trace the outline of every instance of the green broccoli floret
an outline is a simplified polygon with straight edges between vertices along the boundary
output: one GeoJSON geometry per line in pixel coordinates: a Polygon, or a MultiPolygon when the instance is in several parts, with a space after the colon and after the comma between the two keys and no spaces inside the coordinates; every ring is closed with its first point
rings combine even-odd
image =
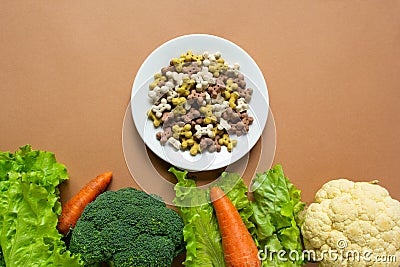
{"type": "Polygon", "coordinates": [[[133,188],[126,188],[116,191],[108,191],[100,195],[92,202],[88,204],[72,232],[69,249],[74,253],[80,254],[86,265],[94,265],[102,262],[106,262],[115,267],[125,267],[129,266],[142,267],[156,267],[171,266],[174,257],[184,250],[183,230],[184,224],[179,215],[174,211],[168,208],[160,198],[133,188]]]}
{"type": "Polygon", "coordinates": [[[135,266],[136,267],[146,267],[151,266],[164,267],[170,267],[174,258],[170,256],[174,254],[175,247],[171,240],[167,237],[161,236],[155,236],[144,234],[139,236],[128,251],[126,250],[116,253],[113,258],[113,262],[114,266],[125,267],[135,266]],[[152,254],[155,252],[157,253],[157,258],[152,254]],[[137,253],[138,250],[142,253],[137,253]]]}

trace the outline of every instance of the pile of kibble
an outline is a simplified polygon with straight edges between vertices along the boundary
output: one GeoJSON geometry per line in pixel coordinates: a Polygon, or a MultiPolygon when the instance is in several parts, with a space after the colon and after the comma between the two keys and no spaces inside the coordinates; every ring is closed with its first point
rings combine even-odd
{"type": "Polygon", "coordinates": [[[193,156],[204,151],[215,152],[220,152],[224,145],[230,153],[238,141],[231,139],[232,135],[240,136],[247,133],[254,117],[249,116],[247,112],[253,91],[251,88],[246,88],[244,77],[239,70],[239,64],[228,65],[218,52],[214,53],[203,52],[200,56],[189,51],[178,58],[173,58],[168,66],[162,68],[161,72],[154,74],[154,79],[150,85],[148,94],[152,102],[152,108],[146,113],[156,128],[162,127],[162,131],[157,132],[156,137],[162,145],[168,143],[179,150],[189,150],[193,156]]]}

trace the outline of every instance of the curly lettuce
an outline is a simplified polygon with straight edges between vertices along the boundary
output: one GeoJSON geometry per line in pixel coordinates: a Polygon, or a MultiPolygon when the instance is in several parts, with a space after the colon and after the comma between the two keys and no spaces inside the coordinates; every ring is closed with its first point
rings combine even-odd
{"type": "MultiPolygon", "coordinates": [[[[187,172],[178,170],[172,167],[169,171],[176,175],[178,182],[175,187],[176,195],[174,202],[179,209],[185,224],[184,230],[184,236],[186,244],[186,260],[182,263],[186,266],[203,266],[210,267],[214,266],[223,267],[225,266],[224,256],[221,241],[221,237],[216,216],[210,200],[208,188],[203,189],[197,188],[195,180],[187,177],[187,172]]],[[[218,185],[226,192],[228,197],[233,203],[241,215],[242,219],[248,228],[255,230],[255,226],[249,219],[252,215],[251,204],[246,196],[247,188],[240,176],[233,173],[223,173],[218,181],[213,185],[218,185]]]]}
{"type": "Polygon", "coordinates": [[[285,176],[281,165],[276,165],[275,167],[263,173],[258,173],[252,183],[250,190],[253,194],[254,200],[252,203],[254,213],[252,219],[256,227],[256,235],[259,247],[262,252],[263,261],[261,266],[284,266],[291,267],[300,266],[305,263],[302,257],[302,244],[299,226],[297,222],[299,213],[304,209],[305,203],[301,201],[301,191],[296,188],[285,176]]]}
{"type": "Polygon", "coordinates": [[[21,266],[81,266],[79,259],[68,251],[65,244],[61,239],[62,235],[58,233],[56,227],[61,208],[58,185],[69,178],[65,166],[56,161],[54,154],[45,151],[33,150],[27,144],[14,153],[6,152],[0,152],[0,245],[6,267],[21,266]]]}
{"type": "Polygon", "coordinates": [[[220,234],[214,210],[209,198],[209,187],[216,185],[222,188],[237,209],[260,251],[260,255],[263,259],[262,266],[266,267],[273,266],[300,266],[304,264],[303,259],[293,260],[279,258],[277,252],[283,250],[286,254],[292,249],[301,255],[302,247],[299,228],[296,221],[300,211],[304,209],[305,203],[300,201],[300,191],[284,176],[281,164],[263,173],[257,174],[251,185],[252,201],[247,196],[249,190],[239,174],[224,172],[216,182],[205,188],[197,188],[195,180],[187,177],[188,172],[178,170],[173,167],[168,170],[175,175],[178,181],[175,187],[176,197],[174,201],[185,223],[184,234],[187,249],[186,258],[183,265],[193,267],[201,266],[216,267],[221,267],[225,266],[220,234]]]}

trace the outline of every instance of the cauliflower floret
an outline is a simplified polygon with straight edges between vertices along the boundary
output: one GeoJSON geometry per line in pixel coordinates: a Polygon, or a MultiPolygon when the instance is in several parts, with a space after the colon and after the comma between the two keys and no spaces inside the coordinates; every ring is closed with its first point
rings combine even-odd
{"type": "Polygon", "coordinates": [[[305,249],[316,253],[313,260],[319,261],[320,266],[376,266],[397,267],[400,263],[400,201],[391,198],[388,191],[374,182],[355,182],[343,179],[329,181],[316,193],[315,202],[309,205],[304,214],[304,221],[301,227],[305,249]]]}

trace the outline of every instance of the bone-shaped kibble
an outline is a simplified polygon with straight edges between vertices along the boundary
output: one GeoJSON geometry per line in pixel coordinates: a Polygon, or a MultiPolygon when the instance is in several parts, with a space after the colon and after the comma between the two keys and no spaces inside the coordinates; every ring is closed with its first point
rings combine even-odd
{"type": "Polygon", "coordinates": [[[215,125],[212,130],[215,137],[217,138],[218,136],[222,136],[225,132],[224,130],[220,130],[217,125],[216,127],[215,125]]]}
{"type": "Polygon", "coordinates": [[[156,116],[157,118],[161,118],[163,114],[163,112],[167,110],[171,110],[171,105],[167,103],[167,99],[166,98],[162,98],[160,102],[160,104],[152,106],[152,110],[156,116]]]}
{"type": "Polygon", "coordinates": [[[167,76],[166,75],[167,72],[171,72],[175,71],[175,66],[172,65],[173,66],[169,65],[171,66],[168,66],[161,68],[161,72],[163,76],[167,76]]]}
{"type": "Polygon", "coordinates": [[[253,123],[254,119],[253,117],[249,116],[247,112],[245,112],[240,114],[241,121],[244,123],[246,132],[250,131],[249,130],[249,125],[251,125],[253,123]]]}
{"type": "Polygon", "coordinates": [[[236,105],[237,107],[236,103],[237,99],[241,96],[236,92],[234,92],[230,94],[229,102],[228,100],[230,106],[232,109],[236,109],[236,105]]]}
{"type": "Polygon", "coordinates": [[[193,62],[189,63],[185,63],[182,68],[181,72],[186,74],[186,75],[190,76],[194,74],[199,72],[201,69],[201,64],[196,62],[193,62]]]}
{"type": "Polygon", "coordinates": [[[238,99],[237,100],[236,111],[241,112],[245,111],[249,109],[249,105],[246,102],[244,98],[240,98],[238,99]]]}
{"type": "Polygon", "coordinates": [[[237,134],[235,135],[240,136],[246,133],[245,124],[241,121],[238,122],[234,124],[231,124],[231,127],[228,131],[227,129],[228,134],[237,134]]]}
{"type": "Polygon", "coordinates": [[[220,118],[221,117],[223,112],[230,106],[228,101],[223,101],[221,104],[217,103],[213,105],[213,114],[218,118],[220,118]]]}
{"type": "Polygon", "coordinates": [[[184,150],[192,146],[193,146],[194,142],[194,141],[193,137],[189,138],[182,138],[181,147],[184,150]]]}
{"type": "Polygon", "coordinates": [[[230,123],[235,123],[241,120],[241,119],[238,113],[233,110],[232,108],[229,108],[225,110],[222,115],[222,118],[226,120],[230,123]]]}
{"type": "Polygon", "coordinates": [[[179,150],[181,147],[181,142],[179,140],[172,137],[171,136],[168,140],[168,141],[175,149],[179,150]]]}
{"type": "Polygon", "coordinates": [[[160,73],[156,73],[155,75],[154,73],[154,81],[149,85],[149,89],[152,90],[157,86],[162,86],[164,84],[167,79],[167,78],[160,73]]]}
{"type": "Polygon", "coordinates": [[[228,65],[228,67],[225,74],[226,76],[231,78],[235,78],[240,74],[239,70],[240,66],[238,63],[236,63],[232,65],[228,65]]]}
{"type": "Polygon", "coordinates": [[[210,138],[204,137],[205,138],[201,138],[201,140],[199,144],[200,146],[200,150],[203,151],[207,149],[210,153],[217,151],[217,146],[214,140],[210,138]]]}
{"type": "Polygon", "coordinates": [[[192,108],[183,116],[182,117],[182,118],[185,123],[189,123],[193,120],[201,117],[199,116],[201,115],[198,109],[192,108]]]}
{"type": "Polygon", "coordinates": [[[212,104],[217,104],[215,103],[222,104],[225,100],[225,98],[220,94],[219,94],[215,97],[217,98],[212,98],[211,101],[212,104]]]}
{"type": "Polygon", "coordinates": [[[213,130],[213,126],[212,124],[208,124],[208,125],[203,127],[200,125],[196,125],[195,128],[196,132],[195,132],[194,136],[199,139],[204,135],[206,135],[211,138],[215,137],[213,130]]]}
{"type": "Polygon", "coordinates": [[[230,79],[235,83],[237,84],[239,88],[245,89],[246,87],[246,81],[244,79],[244,75],[240,73],[238,73],[236,77],[229,77],[227,74],[226,78],[227,80],[230,79]]]}
{"type": "Polygon", "coordinates": [[[155,103],[170,90],[170,87],[169,87],[165,85],[160,87],[158,86],[154,87],[154,89],[148,92],[148,96],[153,100],[153,103],[155,103]]]}
{"type": "Polygon", "coordinates": [[[193,88],[195,84],[195,82],[194,80],[189,78],[189,77],[185,78],[184,76],[182,85],[175,88],[175,91],[181,96],[187,97],[190,93],[191,88],[193,88]]]}
{"type": "Polygon", "coordinates": [[[215,84],[210,85],[207,87],[207,91],[213,99],[217,98],[221,93],[225,91],[225,84],[223,80],[219,78],[217,78],[215,84]]]}
{"type": "Polygon", "coordinates": [[[208,105],[200,107],[199,111],[205,115],[204,122],[205,124],[209,124],[215,122],[217,120],[216,116],[213,115],[212,110],[212,105],[208,105]]]}
{"type": "Polygon", "coordinates": [[[181,136],[186,138],[190,138],[192,137],[191,126],[190,124],[186,124],[182,127],[181,127],[178,125],[176,125],[172,126],[173,135],[172,135],[175,139],[179,139],[181,136]]]}
{"type": "Polygon", "coordinates": [[[245,134],[249,131],[249,125],[253,124],[254,118],[248,115],[247,112],[243,112],[245,113],[238,113],[240,117],[240,121],[239,121],[235,123],[230,123],[231,127],[228,131],[227,129],[228,134],[235,134],[238,136],[245,134]]]}
{"type": "Polygon", "coordinates": [[[228,152],[231,152],[234,146],[236,146],[237,142],[237,140],[232,140],[230,139],[228,134],[223,134],[223,136],[218,140],[220,141],[218,141],[220,145],[223,145],[227,147],[228,152]]]}
{"type": "Polygon", "coordinates": [[[172,111],[174,114],[175,115],[182,115],[186,114],[186,110],[187,111],[185,108],[183,104],[179,104],[181,105],[178,105],[172,109],[172,111]]]}
{"type": "Polygon", "coordinates": [[[161,118],[161,119],[163,123],[163,127],[167,127],[172,126],[175,122],[175,114],[172,112],[164,112],[162,117],[161,118]]]}
{"type": "Polygon", "coordinates": [[[203,59],[204,57],[203,63],[204,65],[204,60],[208,60],[211,62],[209,63],[217,62],[217,60],[221,59],[221,53],[219,52],[218,51],[212,54],[211,55],[208,51],[204,51],[203,54],[203,59]]]}
{"type": "Polygon", "coordinates": [[[193,156],[198,155],[196,154],[201,153],[200,145],[195,141],[193,141],[193,144],[190,149],[190,154],[193,156]]]}
{"type": "Polygon", "coordinates": [[[232,126],[225,120],[222,118],[221,118],[217,127],[218,127],[219,130],[223,130],[224,129],[228,131],[230,130],[232,126]]]}
{"type": "Polygon", "coordinates": [[[242,88],[238,88],[238,89],[237,93],[238,92],[240,96],[241,97],[245,99],[247,103],[249,103],[251,99],[253,93],[253,89],[251,88],[244,89],[242,88]]]}
{"type": "Polygon", "coordinates": [[[209,72],[207,67],[202,67],[201,71],[191,75],[191,78],[195,80],[196,82],[196,90],[200,92],[205,88],[206,88],[210,85],[208,84],[213,84],[215,83],[215,79],[213,78],[213,74],[210,72],[209,72]]]}
{"type": "Polygon", "coordinates": [[[153,125],[156,127],[158,127],[162,122],[161,118],[159,118],[155,115],[151,109],[150,109],[147,114],[149,118],[153,121],[153,125]]]}
{"type": "Polygon", "coordinates": [[[165,130],[161,132],[157,132],[156,134],[156,138],[160,141],[161,144],[165,144],[167,141],[172,135],[172,131],[171,127],[167,127],[163,129],[165,130]]]}
{"type": "Polygon", "coordinates": [[[203,55],[199,55],[193,54],[194,53],[190,50],[188,51],[186,52],[188,53],[182,54],[181,54],[180,58],[184,59],[184,62],[195,62],[202,63],[200,62],[204,59],[203,55]]]}
{"type": "Polygon", "coordinates": [[[237,91],[238,87],[237,83],[234,83],[232,79],[228,79],[226,82],[225,91],[223,93],[224,96],[227,100],[231,98],[231,96],[232,92],[237,91]]]}
{"type": "Polygon", "coordinates": [[[209,71],[213,74],[213,77],[219,77],[221,72],[226,71],[228,67],[228,65],[220,62],[219,63],[217,59],[217,63],[211,63],[208,67],[209,71]]]}
{"type": "Polygon", "coordinates": [[[184,81],[188,76],[187,74],[175,72],[169,71],[167,72],[166,73],[166,77],[167,77],[169,81],[173,82],[176,86],[180,86],[182,85],[184,81]]]}
{"type": "Polygon", "coordinates": [[[206,99],[205,101],[206,94],[207,93],[203,92],[200,93],[195,90],[192,90],[190,94],[187,97],[187,102],[191,105],[195,103],[197,103],[198,106],[202,106],[206,104],[206,99]]]}
{"type": "Polygon", "coordinates": [[[173,98],[172,97],[171,102],[174,106],[182,105],[186,102],[186,98],[184,97],[175,97],[177,98],[173,98]]]}
{"type": "Polygon", "coordinates": [[[173,97],[174,98],[177,98],[178,97],[178,93],[173,89],[171,87],[167,93],[167,97],[166,97],[168,102],[172,102],[173,97]]]}

